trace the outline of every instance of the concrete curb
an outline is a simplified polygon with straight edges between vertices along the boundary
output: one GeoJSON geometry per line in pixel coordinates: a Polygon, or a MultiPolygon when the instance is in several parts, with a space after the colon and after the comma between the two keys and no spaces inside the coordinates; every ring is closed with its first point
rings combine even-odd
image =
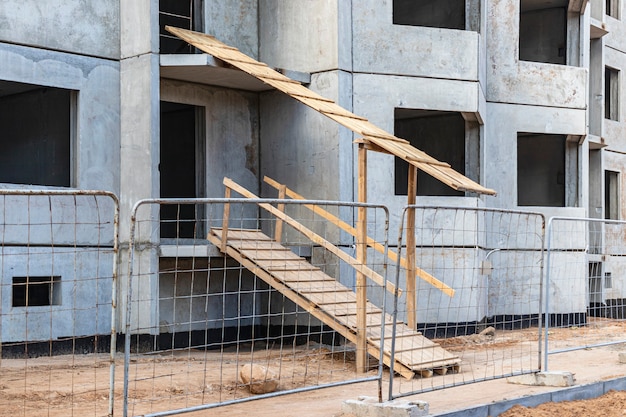
{"type": "Polygon", "coordinates": [[[495,417],[506,411],[515,405],[522,405],[528,407],[533,407],[548,402],[556,402],[595,398],[604,394],[611,390],[626,390],[626,377],[621,377],[615,379],[597,382],[571,387],[550,392],[532,395],[471,407],[465,409],[429,415],[433,417],[495,417]]]}

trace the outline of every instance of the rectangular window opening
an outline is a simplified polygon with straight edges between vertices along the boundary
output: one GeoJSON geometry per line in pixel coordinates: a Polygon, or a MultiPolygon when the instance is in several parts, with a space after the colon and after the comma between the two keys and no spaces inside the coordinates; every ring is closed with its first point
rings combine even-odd
{"type": "Polygon", "coordinates": [[[566,174],[566,135],[542,134],[518,133],[517,146],[517,182],[518,206],[525,206],[565,207],[566,182],[569,178],[566,174]]]}
{"type": "Polygon", "coordinates": [[[77,91],[0,80],[0,125],[3,133],[0,137],[0,183],[68,187],[73,186],[73,152],[75,137],[77,91]]]}
{"type": "Polygon", "coordinates": [[[519,59],[523,61],[539,62],[546,63],[565,65],[567,61],[566,53],[567,49],[567,12],[568,0],[550,0],[539,2],[531,0],[520,0],[519,41],[519,59]]]}
{"type": "Polygon", "coordinates": [[[44,306],[61,305],[61,276],[27,276],[25,277],[13,277],[12,284],[12,307],[25,307],[44,306]]]}
{"type": "MultiPolygon", "coordinates": [[[[395,113],[395,135],[407,140],[415,147],[425,152],[438,160],[447,162],[458,172],[465,174],[466,160],[466,123],[461,113],[455,112],[434,111],[414,109],[404,109],[396,108],[395,113]]],[[[417,186],[417,196],[465,196],[463,192],[457,191],[429,175],[420,171],[418,175],[417,186]]],[[[408,185],[408,163],[401,159],[395,158],[395,195],[407,195],[408,185]]]]}
{"type": "MultiPolygon", "coordinates": [[[[160,149],[160,198],[200,198],[205,196],[204,168],[205,154],[204,107],[161,101],[161,126],[160,149]]],[[[161,238],[192,239],[204,239],[205,231],[202,223],[203,213],[201,204],[182,204],[180,205],[162,205],[160,214],[161,224],[161,238]]]]}
{"type": "Polygon", "coordinates": [[[622,0],[606,0],[605,4],[606,10],[605,9],[606,15],[607,15],[616,19],[619,19],[619,5],[621,1],[622,0]]]}
{"type": "Polygon", "coordinates": [[[615,220],[619,220],[619,172],[605,170],[605,219],[615,220]]]}
{"type": "Polygon", "coordinates": [[[195,48],[165,30],[165,26],[170,26],[202,32],[203,30],[203,9],[202,0],[159,0],[160,54],[192,54],[197,52],[195,48]]]}
{"type": "Polygon", "coordinates": [[[605,95],[604,99],[605,107],[605,119],[617,121],[619,120],[619,70],[605,66],[605,95]]]}
{"type": "Polygon", "coordinates": [[[393,0],[393,24],[402,25],[431,27],[464,30],[466,29],[466,7],[465,0],[393,0]]]}

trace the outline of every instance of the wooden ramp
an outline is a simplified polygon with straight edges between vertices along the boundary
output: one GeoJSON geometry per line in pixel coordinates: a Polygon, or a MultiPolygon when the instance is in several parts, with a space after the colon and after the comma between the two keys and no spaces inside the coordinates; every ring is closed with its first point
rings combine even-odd
{"type": "MultiPolygon", "coordinates": [[[[357,304],[356,295],[353,291],[277,242],[258,230],[228,229],[226,235],[226,245],[222,243],[223,229],[215,228],[208,233],[208,240],[218,247],[224,248],[226,254],[237,260],[245,267],[315,317],[350,341],[356,343],[356,314],[357,304]]],[[[412,378],[416,375],[429,378],[434,373],[443,374],[449,371],[455,372],[459,370],[460,359],[402,323],[397,323],[394,370],[407,378],[412,378]]],[[[366,333],[368,353],[376,358],[380,356],[381,329],[383,328],[381,309],[368,302],[366,306],[367,316],[367,329],[366,333]]],[[[391,336],[393,323],[391,315],[385,315],[384,363],[390,367],[391,336]]]]}

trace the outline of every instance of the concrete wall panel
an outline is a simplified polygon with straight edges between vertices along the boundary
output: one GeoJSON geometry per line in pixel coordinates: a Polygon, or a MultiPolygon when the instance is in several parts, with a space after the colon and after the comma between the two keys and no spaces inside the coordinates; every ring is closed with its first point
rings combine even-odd
{"type": "Polygon", "coordinates": [[[487,29],[487,83],[486,96],[488,101],[525,104],[531,105],[582,109],[586,108],[586,91],[587,69],[560,65],[519,61],[519,22],[520,4],[518,0],[496,0],[488,2],[487,16],[494,17],[489,19],[487,29]]]}
{"type": "MultiPolygon", "coordinates": [[[[352,179],[342,179],[340,175],[340,157],[346,158],[352,146],[351,141],[342,136],[341,130],[345,129],[332,120],[278,92],[269,92],[261,94],[261,176],[268,175],[308,198],[338,200],[343,181],[347,181],[349,187],[352,183],[352,179]]],[[[315,74],[312,78],[311,88],[323,96],[336,100],[337,92],[340,88],[338,72],[315,74]]],[[[276,191],[268,191],[270,195],[275,196],[276,191]]]]}
{"type": "Polygon", "coordinates": [[[0,40],[12,43],[30,45],[46,49],[50,49],[117,60],[120,54],[120,25],[119,0],[86,1],[82,0],[3,0],[0,4],[0,40]]]}
{"type": "Polygon", "coordinates": [[[70,336],[110,335],[111,327],[111,285],[112,251],[108,250],[98,252],[91,249],[40,248],[35,251],[31,248],[17,247],[3,247],[0,256],[3,265],[2,280],[2,343],[12,342],[53,340],[70,336]],[[60,305],[28,307],[12,307],[12,278],[18,276],[60,276],[61,301],[60,305]]]}
{"type": "Polygon", "coordinates": [[[120,105],[119,87],[120,68],[118,63],[112,61],[4,44],[0,44],[0,61],[4,63],[0,68],[0,80],[6,80],[78,91],[77,118],[76,122],[78,142],[75,150],[76,184],[79,188],[90,189],[101,189],[115,192],[119,192],[120,169],[119,165],[120,105]]]}
{"type": "Polygon", "coordinates": [[[258,103],[258,95],[235,90],[223,89],[171,80],[161,80],[161,100],[205,107],[206,135],[206,196],[213,198],[224,197],[223,177],[229,177],[254,193],[258,193],[259,182],[258,103]]]}
{"type": "MultiPolygon", "coordinates": [[[[517,157],[516,153],[518,132],[580,135],[584,135],[586,130],[585,121],[585,111],[577,109],[565,109],[492,103],[487,103],[487,116],[490,121],[485,127],[485,139],[484,160],[482,164],[486,187],[494,189],[499,193],[496,197],[487,197],[488,206],[513,209],[517,207],[517,157]]],[[[550,213],[565,215],[584,215],[584,209],[565,207],[549,209],[550,213]]]]}
{"type": "Polygon", "coordinates": [[[230,0],[228,1],[204,1],[205,13],[204,32],[214,36],[221,41],[229,45],[236,47],[246,54],[255,58],[259,57],[259,28],[258,26],[259,18],[258,14],[259,2],[255,0],[230,0]]]}
{"type": "Polygon", "coordinates": [[[270,0],[262,2],[259,9],[260,21],[259,33],[260,43],[260,59],[271,66],[305,72],[315,72],[327,70],[334,70],[338,68],[338,9],[337,0],[319,0],[297,1],[270,0]]]}
{"type": "MultiPolygon", "coordinates": [[[[603,119],[603,135],[606,144],[608,144],[611,150],[626,152],[626,124],[623,122],[626,121],[626,77],[623,75],[626,74],[626,54],[611,48],[604,48],[604,65],[619,70],[618,81],[618,85],[619,89],[618,94],[618,120],[603,119]]],[[[605,103],[608,98],[604,97],[605,103]]]]}
{"type": "Polygon", "coordinates": [[[353,1],[353,25],[354,71],[359,72],[368,72],[384,74],[398,74],[462,80],[478,80],[478,54],[479,36],[477,32],[413,26],[393,25],[393,1],[382,2],[374,0],[353,1]]]}

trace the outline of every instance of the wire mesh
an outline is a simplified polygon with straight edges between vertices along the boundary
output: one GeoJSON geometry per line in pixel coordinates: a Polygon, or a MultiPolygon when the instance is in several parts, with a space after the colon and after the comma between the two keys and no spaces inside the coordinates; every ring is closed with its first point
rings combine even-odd
{"type": "Polygon", "coordinates": [[[0,190],[0,405],[0,416],[101,416],[113,413],[115,324],[112,320],[116,280],[118,208],[116,197],[111,193],[84,191],[46,191],[0,190]]]}
{"type": "Polygon", "coordinates": [[[626,265],[626,248],[623,243],[626,236],[626,222],[609,220],[559,217],[549,219],[547,231],[546,312],[547,316],[545,334],[545,364],[548,369],[548,355],[557,353],[626,342],[626,282],[623,278],[626,265]]]}
{"type": "Polygon", "coordinates": [[[410,206],[404,210],[398,241],[401,255],[410,260],[413,246],[416,270],[410,272],[411,261],[405,266],[395,263],[396,281],[400,288],[407,289],[411,279],[415,281],[415,308],[408,301],[413,296],[409,290],[394,300],[397,321],[407,323],[413,320],[415,328],[427,339],[407,341],[401,332],[395,331],[392,337],[396,361],[405,361],[415,372],[415,378],[392,375],[389,393],[390,399],[422,392],[536,371],[540,368],[544,219],[542,214],[502,210],[470,208],[420,207],[410,206]],[[408,219],[415,215],[415,230],[407,229],[408,219]]]}
{"type": "Polygon", "coordinates": [[[136,204],[131,235],[130,283],[127,301],[126,326],[125,415],[169,415],[319,388],[381,379],[381,369],[375,349],[368,347],[364,369],[357,369],[357,358],[360,353],[355,341],[357,309],[355,297],[359,269],[381,280],[378,284],[369,279],[364,288],[370,301],[365,308],[368,327],[377,331],[382,344],[385,336],[380,333],[381,321],[391,319],[383,313],[385,297],[380,296],[386,277],[385,257],[358,258],[356,251],[361,243],[352,234],[359,209],[367,209],[367,234],[386,248],[388,216],[384,207],[319,201],[223,199],[174,200],[146,200],[136,204]]]}

